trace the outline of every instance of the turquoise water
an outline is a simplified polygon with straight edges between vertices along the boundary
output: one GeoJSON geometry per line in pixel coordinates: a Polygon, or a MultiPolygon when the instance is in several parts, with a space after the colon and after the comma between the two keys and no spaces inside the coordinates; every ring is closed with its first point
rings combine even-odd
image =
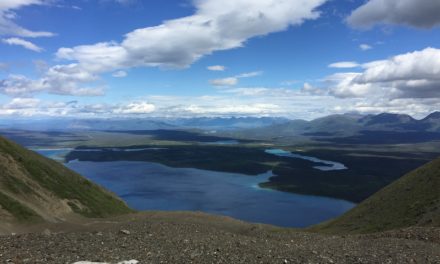
{"type": "Polygon", "coordinates": [[[30,150],[32,150],[42,155],[60,162],[64,162],[64,158],[67,154],[73,150],[75,149],[71,148],[45,148],[47,149],[39,148],[33,148],[30,150]]]}
{"type": "Polygon", "coordinates": [[[297,158],[307,160],[316,163],[323,164],[325,165],[314,166],[313,168],[324,171],[326,171],[343,170],[348,169],[344,164],[337,162],[319,159],[319,158],[309,156],[305,156],[300,154],[294,153],[280,149],[269,149],[265,151],[266,153],[278,156],[285,157],[297,158]]]}
{"type": "Polygon", "coordinates": [[[222,141],[208,142],[204,144],[220,145],[236,145],[240,143],[238,140],[220,140],[222,141]]]}

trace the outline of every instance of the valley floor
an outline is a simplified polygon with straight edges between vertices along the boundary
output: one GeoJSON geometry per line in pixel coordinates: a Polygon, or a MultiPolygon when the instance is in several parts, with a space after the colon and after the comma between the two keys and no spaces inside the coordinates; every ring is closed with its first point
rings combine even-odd
{"type": "Polygon", "coordinates": [[[79,261],[89,261],[115,263],[125,260],[137,260],[141,263],[440,263],[440,228],[417,228],[366,235],[335,236],[316,234],[294,229],[286,229],[263,225],[245,223],[228,218],[188,212],[147,212],[110,219],[82,222],[76,224],[48,225],[35,226],[17,230],[20,234],[0,236],[0,263],[73,263],[79,261]]]}

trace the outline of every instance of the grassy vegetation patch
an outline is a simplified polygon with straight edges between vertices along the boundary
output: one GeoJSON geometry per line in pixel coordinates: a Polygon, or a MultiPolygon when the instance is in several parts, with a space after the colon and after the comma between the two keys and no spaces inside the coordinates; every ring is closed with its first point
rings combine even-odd
{"type": "Polygon", "coordinates": [[[22,221],[28,221],[37,220],[41,218],[31,209],[23,205],[14,199],[5,194],[1,192],[0,193],[0,204],[2,208],[3,208],[14,216],[17,220],[22,221]]]}
{"type": "MultiPolygon", "coordinates": [[[[22,168],[29,178],[37,182],[40,186],[53,193],[60,199],[77,200],[83,206],[82,209],[72,208],[81,214],[88,217],[104,217],[132,212],[132,210],[126,206],[124,202],[102,188],[68,169],[61,164],[47,158],[43,157],[36,153],[25,149],[9,141],[0,138],[0,151],[10,155],[22,168]]],[[[11,179],[15,176],[6,177],[7,175],[1,178],[5,179],[12,193],[26,190],[27,186],[26,184],[17,179],[11,179]]]]}
{"type": "Polygon", "coordinates": [[[332,233],[364,233],[377,232],[413,226],[435,226],[440,227],[440,158],[416,170],[413,171],[380,191],[341,217],[332,221],[317,226],[311,229],[319,232],[332,233]]]}
{"type": "Polygon", "coordinates": [[[30,193],[35,193],[33,189],[28,186],[25,182],[15,177],[6,176],[2,179],[5,187],[12,192],[16,194],[25,193],[29,194],[30,193]]]}

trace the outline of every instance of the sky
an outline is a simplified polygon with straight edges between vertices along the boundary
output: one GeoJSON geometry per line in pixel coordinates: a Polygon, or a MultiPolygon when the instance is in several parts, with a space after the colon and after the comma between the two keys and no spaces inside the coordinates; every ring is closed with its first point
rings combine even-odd
{"type": "Polygon", "coordinates": [[[266,116],[311,119],[333,114],[351,113],[374,114],[383,112],[404,113],[420,118],[440,109],[440,1],[434,0],[179,0],[0,0],[0,118],[72,117],[76,118],[117,117],[197,117],[266,116]]]}

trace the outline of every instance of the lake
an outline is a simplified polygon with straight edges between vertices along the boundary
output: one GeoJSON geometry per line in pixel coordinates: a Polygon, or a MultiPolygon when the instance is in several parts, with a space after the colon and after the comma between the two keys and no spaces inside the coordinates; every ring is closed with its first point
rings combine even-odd
{"type": "MultiPolygon", "coordinates": [[[[259,183],[266,182],[272,175],[271,171],[254,177],[241,174],[209,171],[189,168],[174,168],[151,162],[118,161],[114,162],[86,162],[72,161],[64,165],[117,194],[133,208],[139,210],[161,210],[174,211],[178,210],[199,211],[208,213],[228,216],[245,221],[270,224],[287,227],[305,227],[339,216],[356,205],[347,201],[330,198],[295,194],[259,188],[259,183]]],[[[58,160],[60,156],[68,153],[69,149],[62,149],[56,154],[57,150],[36,150],[42,154],[58,160]]]]}

